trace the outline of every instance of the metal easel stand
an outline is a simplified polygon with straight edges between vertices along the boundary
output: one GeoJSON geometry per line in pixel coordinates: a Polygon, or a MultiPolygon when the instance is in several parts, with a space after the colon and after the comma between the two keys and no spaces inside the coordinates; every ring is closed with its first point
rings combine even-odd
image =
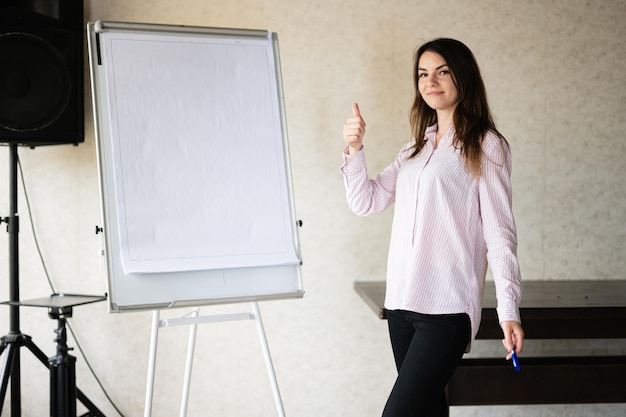
{"type": "Polygon", "coordinates": [[[285,417],[284,410],[266,336],[257,302],[251,302],[253,312],[224,314],[205,316],[199,316],[199,308],[193,308],[191,316],[179,318],[160,320],[160,310],[153,310],[147,384],[144,417],[151,417],[155,373],[157,348],[159,328],[183,325],[190,325],[190,330],[183,388],[181,402],[180,417],[186,416],[193,359],[195,344],[197,325],[204,323],[246,320],[255,320],[259,337],[263,351],[266,365],[279,417],[285,417]]]}

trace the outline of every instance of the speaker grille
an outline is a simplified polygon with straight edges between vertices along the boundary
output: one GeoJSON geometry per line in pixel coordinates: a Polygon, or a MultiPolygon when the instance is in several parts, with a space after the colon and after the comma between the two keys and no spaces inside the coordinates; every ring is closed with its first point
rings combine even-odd
{"type": "Polygon", "coordinates": [[[0,68],[0,126],[16,132],[31,132],[45,128],[58,119],[66,108],[70,98],[71,86],[71,78],[68,68],[59,52],[46,41],[32,34],[15,32],[0,35],[0,54],[3,58],[4,63],[0,68]]]}

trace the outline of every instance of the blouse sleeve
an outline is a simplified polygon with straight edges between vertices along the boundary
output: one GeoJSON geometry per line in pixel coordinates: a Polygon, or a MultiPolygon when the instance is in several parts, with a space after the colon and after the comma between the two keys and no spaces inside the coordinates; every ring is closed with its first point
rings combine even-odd
{"type": "Polygon", "coordinates": [[[510,150],[507,143],[501,138],[494,134],[488,134],[483,142],[483,155],[481,163],[481,175],[479,189],[481,213],[484,237],[487,247],[488,261],[495,281],[497,301],[497,310],[499,321],[514,321],[521,322],[519,308],[522,292],[522,281],[517,256],[517,232],[512,207],[511,171],[512,167],[510,150]]]}
{"type": "Polygon", "coordinates": [[[353,155],[349,155],[346,148],[343,154],[343,163],[340,170],[343,174],[347,200],[349,208],[357,215],[364,216],[381,212],[392,204],[395,200],[395,191],[397,175],[401,165],[403,152],[399,153],[395,161],[386,168],[373,179],[369,178],[365,161],[365,157],[363,149],[353,155]]]}

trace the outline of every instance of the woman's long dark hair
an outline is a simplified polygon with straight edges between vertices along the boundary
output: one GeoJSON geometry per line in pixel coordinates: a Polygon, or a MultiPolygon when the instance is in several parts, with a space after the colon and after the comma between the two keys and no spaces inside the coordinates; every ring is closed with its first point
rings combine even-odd
{"type": "Polygon", "coordinates": [[[414,67],[415,98],[410,113],[410,121],[412,134],[415,139],[414,149],[410,157],[415,157],[421,150],[426,143],[423,139],[426,128],[437,122],[436,111],[428,106],[422,98],[418,88],[418,68],[419,60],[424,52],[430,51],[441,55],[449,67],[453,81],[458,91],[458,103],[454,113],[453,120],[455,131],[454,146],[459,148],[469,171],[480,177],[480,165],[482,154],[481,144],[486,132],[491,131],[498,135],[506,145],[506,140],[497,130],[488,105],[485,87],[475,57],[468,47],[461,42],[453,39],[440,38],[427,42],[416,51],[414,67]]]}

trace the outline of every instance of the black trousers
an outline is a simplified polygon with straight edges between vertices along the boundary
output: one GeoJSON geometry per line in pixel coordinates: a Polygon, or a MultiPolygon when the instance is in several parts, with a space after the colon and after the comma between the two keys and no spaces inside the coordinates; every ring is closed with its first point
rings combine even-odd
{"type": "Polygon", "coordinates": [[[398,375],[383,412],[383,417],[445,417],[449,416],[445,387],[464,354],[470,339],[471,326],[468,314],[426,315],[408,311],[396,310],[387,312],[389,332],[398,375]]]}

